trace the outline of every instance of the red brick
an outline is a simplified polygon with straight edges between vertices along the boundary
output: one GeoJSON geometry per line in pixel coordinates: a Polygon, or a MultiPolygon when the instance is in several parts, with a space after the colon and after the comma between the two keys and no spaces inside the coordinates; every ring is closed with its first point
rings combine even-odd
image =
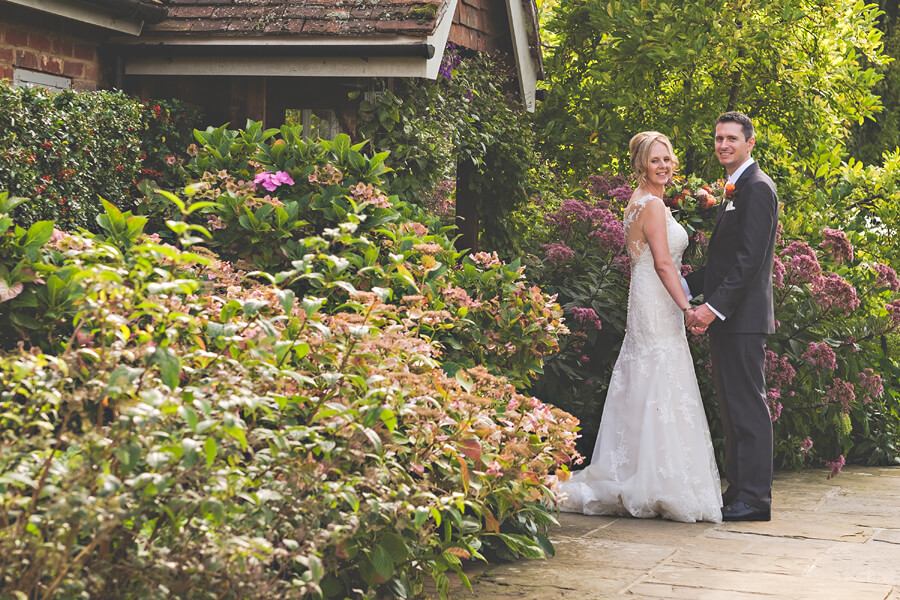
{"type": "Polygon", "coordinates": [[[98,87],[96,82],[90,81],[81,80],[73,81],[73,89],[77,91],[96,91],[98,87]]]}
{"type": "Polygon", "coordinates": [[[40,70],[47,73],[58,75],[62,74],[62,63],[57,57],[42,55],[40,62],[40,70]]]}
{"type": "Polygon", "coordinates": [[[43,52],[50,52],[52,49],[52,43],[49,37],[33,32],[29,34],[29,46],[33,49],[43,52]]]}
{"type": "Polygon", "coordinates": [[[85,65],[84,74],[84,78],[91,81],[96,82],[100,82],[100,71],[98,66],[93,64],[85,65]]]}
{"type": "Polygon", "coordinates": [[[0,63],[12,63],[14,58],[14,49],[11,47],[0,47],[0,63]]]}
{"type": "Polygon", "coordinates": [[[0,80],[7,79],[12,80],[14,76],[13,69],[12,67],[7,67],[3,66],[5,67],[0,67],[0,80]]]}
{"type": "Polygon", "coordinates": [[[62,73],[66,76],[75,78],[77,77],[81,77],[84,72],[85,68],[84,63],[71,61],[65,61],[62,73]]]}
{"type": "Polygon", "coordinates": [[[18,29],[8,28],[5,33],[5,42],[14,46],[24,47],[28,45],[28,37],[26,32],[18,29]]]}
{"type": "Polygon", "coordinates": [[[74,57],[83,60],[95,60],[95,46],[87,44],[81,43],[76,43],[74,46],[74,57]]]}
{"type": "Polygon", "coordinates": [[[34,53],[26,50],[16,50],[15,66],[28,69],[38,69],[38,58],[34,53]]]}
{"type": "Polygon", "coordinates": [[[63,57],[72,57],[74,54],[74,45],[72,40],[66,40],[57,38],[53,40],[53,45],[52,52],[63,57]]]}

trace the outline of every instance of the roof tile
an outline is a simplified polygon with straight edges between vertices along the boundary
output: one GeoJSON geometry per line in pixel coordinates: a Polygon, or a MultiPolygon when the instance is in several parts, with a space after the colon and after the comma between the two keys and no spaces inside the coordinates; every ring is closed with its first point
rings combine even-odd
{"type": "Polygon", "coordinates": [[[146,33],[159,32],[210,33],[220,33],[225,36],[259,37],[289,33],[314,36],[384,34],[428,35],[434,30],[439,4],[450,0],[165,0],[169,10],[169,16],[159,24],[145,27],[146,33]]]}

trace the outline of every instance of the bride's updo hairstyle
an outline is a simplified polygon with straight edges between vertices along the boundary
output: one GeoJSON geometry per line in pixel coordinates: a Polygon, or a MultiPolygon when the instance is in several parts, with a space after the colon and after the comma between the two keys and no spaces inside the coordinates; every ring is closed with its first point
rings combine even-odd
{"type": "Polygon", "coordinates": [[[679,163],[670,140],[664,134],[654,131],[645,131],[637,134],[632,138],[629,145],[631,164],[639,186],[647,181],[650,154],[653,144],[657,142],[664,144],[668,151],[671,160],[673,173],[677,170],[679,163]]]}

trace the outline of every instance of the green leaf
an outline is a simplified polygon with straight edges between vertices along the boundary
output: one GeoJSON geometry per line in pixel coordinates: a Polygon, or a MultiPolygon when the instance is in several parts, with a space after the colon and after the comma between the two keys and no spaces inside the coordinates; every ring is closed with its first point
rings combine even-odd
{"type": "Polygon", "coordinates": [[[206,462],[207,467],[211,467],[216,458],[217,452],[217,444],[215,439],[208,436],[204,444],[204,451],[206,462]]]}
{"type": "Polygon", "coordinates": [[[169,348],[157,347],[151,359],[153,363],[159,366],[162,380],[165,385],[174,390],[178,385],[180,380],[181,366],[181,361],[169,348]]]}

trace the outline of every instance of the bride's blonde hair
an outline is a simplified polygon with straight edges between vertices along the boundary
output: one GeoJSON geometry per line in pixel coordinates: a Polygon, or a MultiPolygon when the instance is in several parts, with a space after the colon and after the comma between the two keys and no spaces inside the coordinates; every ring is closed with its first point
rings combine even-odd
{"type": "Polygon", "coordinates": [[[647,180],[648,167],[650,151],[654,143],[659,142],[665,145],[668,151],[672,164],[673,173],[677,170],[679,163],[670,140],[664,134],[654,131],[644,131],[633,136],[629,144],[631,164],[639,186],[647,180]]]}

